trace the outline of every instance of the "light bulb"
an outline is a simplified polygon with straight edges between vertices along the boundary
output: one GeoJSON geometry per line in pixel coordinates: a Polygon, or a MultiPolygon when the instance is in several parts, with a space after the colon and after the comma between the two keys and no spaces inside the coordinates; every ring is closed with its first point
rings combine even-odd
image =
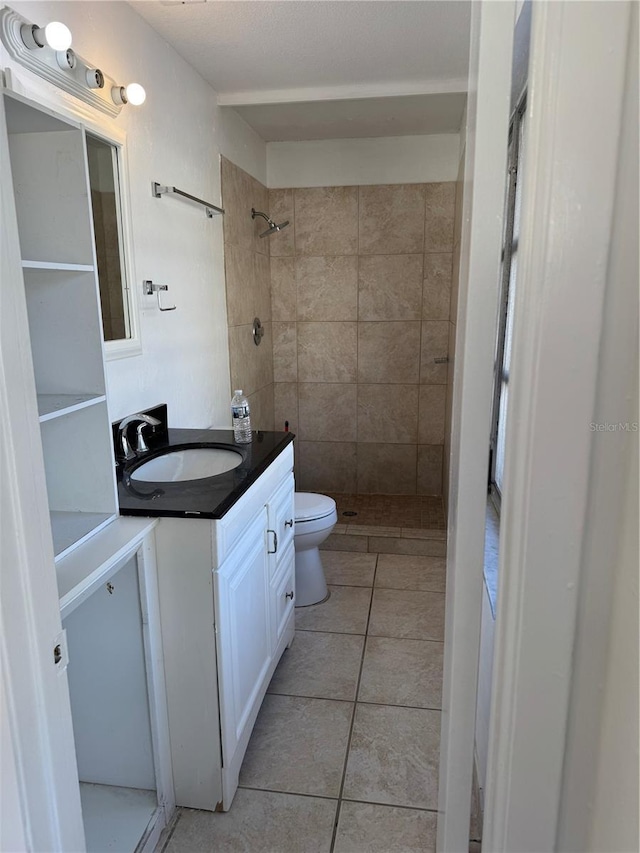
{"type": "Polygon", "coordinates": [[[131,83],[126,86],[125,89],[126,98],[129,103],[136,106],[143,104],[146,98],[146,93],[144,87],[137,83],[131,83]]]}
{"type": "Polygon", "coordinates": [[[111,91],[113,102],[118,105],[123,105],[129,103],[135,106],[141,105],[146,100],[146,93],[143,87],[139,84],[135,83],[131,83],[125,87],[119,86],[114,86],[111,91]]]}
{"type": "Polygon", "coordinates": [[[72,34],[67,26],[60,22],[50,22],[44,28],[44,37],[47,43],[53,50],[60,51],[65,51],[71,46],[72,40],[72,34]]]}
{"type": "Polygon", "coordinates": [[[72,42],[72,36],[70,30],[63,24],[59,22],[51,22],[44,27],[39,27],[36,25],[22,24],[21,28],[21,36],[24,43],[29,49],[41,48],[47,45],[55,51],[66,51],[70,46],[72,42]]]}

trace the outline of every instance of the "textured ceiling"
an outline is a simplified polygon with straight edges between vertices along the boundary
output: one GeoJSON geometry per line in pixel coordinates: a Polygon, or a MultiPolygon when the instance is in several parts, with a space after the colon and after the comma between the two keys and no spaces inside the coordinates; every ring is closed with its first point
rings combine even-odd
{"type": "MultiPolygon", "coordinates": [[[[459,82],[467,79],[470,3],[453,0],[321,0],[260,0],[253,2],[218,0],[184,3],[146,1],[130,3],[222,96],[285,90],[366,87],[366,96],[373,95],[399,94],[459,90],[459,82]],[[455,80],[456,86],[438,86],[455,80]]],[[[234,98],[221,98],[221,103],[231,103],[234,98]]],[[[348,97],[359,97],[354,91],[348,97]]]]}
{"type": "Polygon", "coordinates": [[[368,138],[372,137],[454,133],[459,130],[467,96],[460,93],[420,95],[352,100],[343,100],[237,106],[236,110],[265,141],[288,141],[320,139],[368,138]]]}

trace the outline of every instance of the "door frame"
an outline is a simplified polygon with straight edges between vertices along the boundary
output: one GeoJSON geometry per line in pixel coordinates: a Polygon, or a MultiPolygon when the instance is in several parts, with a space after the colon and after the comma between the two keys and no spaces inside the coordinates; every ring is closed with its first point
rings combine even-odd
{"type": "Polygon", "coordinates": [[[481,2],[471,4],[470,68],[465,156],[457,329],[454,366],[449,493],[443,695],[442,705],[437,846],[438,853],[456,853],[468,849],[470,807],[474,754],[477,683],[482,599],[488,452],[491,423],[494,360],[500,290],[500,274],[511,94],[512,59],[516,16],[516,2],[481,2]]]}
{"type": "MultiPolygon", "coordinates": [[[[619,149],[631,3],[534,3],[527,109],[529,158],[524,179],[519,280],[517,295],[500,548],[499,590],[494,653],[491,720],[482,849],[498,852],[557,850],[568,767],[566,763],[576,632],[585,582],[581,571],[589,525],[590,474],[596,433],[591,430],[598,386],[619,149]]],[[[491,76],[482,74],[482,55],[490,40],[472,26],[471,83],[477,83],[477,100],[470,97],[470,142],[476,134],[475,149],[467,154],[471,199],[464,202],[459,320],[454,389],[447,609],[438,852],[466,850],[472,754],[486,492],[477,486],[477,468],[486,471],[486,445],[477,439],[487,434],[495,327],[477,303],[483,295],[499,305],[487,279],[474,273],[474,242],[484,226],[474,214],[477,193],[492,176],[480,172],[479,149],[481,110],[491,76]],[[485,320],[481,328],[471,328],[472,319],[485,320]]],[[[493,260],[494,284],[498,280],[496,259],[501,240],[494,236],[475,259],[493,260]]],[[[507,32],[494,60],[504,74],[507,32]]],[[[499,15],[495,3],[482,3],[482,19],[499,15]]],[[[499,174],[493,175],[495,192],[504,188],[499,174]]],[[[495,204],[481,218],[493,219],[495,204]]],[[[506,149],[507,127],[499,129],[506,149]]],[[[471,20],[481,15],[474,7],[471,20]]]]}

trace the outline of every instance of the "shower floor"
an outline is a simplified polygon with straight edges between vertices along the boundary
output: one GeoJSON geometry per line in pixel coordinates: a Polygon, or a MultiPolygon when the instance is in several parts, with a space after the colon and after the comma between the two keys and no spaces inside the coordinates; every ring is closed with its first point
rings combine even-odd
{"type": "Polygon", "coordinates": [[[446,526],[442,498],[429,496],[331,494],[337,504],[338,524],[358,526],[376,527],[407,528],[427,530],[445,530],[446,526]]]}

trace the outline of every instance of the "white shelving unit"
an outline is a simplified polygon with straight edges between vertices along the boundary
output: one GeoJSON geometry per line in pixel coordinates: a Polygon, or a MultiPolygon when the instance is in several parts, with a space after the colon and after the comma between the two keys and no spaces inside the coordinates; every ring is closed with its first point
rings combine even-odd
{"type": "Polygon", "coordinates": [[[58,560],[117,517],[117,498],[112,452],[112,440],[107,407],[99,292],[83,128],[36,107],[17,96],[5,94],[11,172],[14,186],[33,367],[37,396],[55,555],[58,560]]]}
{"type": "Polygon", "coordinates": [[[67,673],[87,852],[116,850],[120,853],[151,852],[175,807],[171,769],[155,562],[154,519],[119,519],[111,429],[106,394],[102,327],[84,127],[59,117],[13,93],[0,91],[4,101],[10,157],[1,169],[11,168],[23,269],[6,286],[23,288],[29,328],[23,330],[30,346],[56,568],[60,613],[69,651],[67,673]]]}

